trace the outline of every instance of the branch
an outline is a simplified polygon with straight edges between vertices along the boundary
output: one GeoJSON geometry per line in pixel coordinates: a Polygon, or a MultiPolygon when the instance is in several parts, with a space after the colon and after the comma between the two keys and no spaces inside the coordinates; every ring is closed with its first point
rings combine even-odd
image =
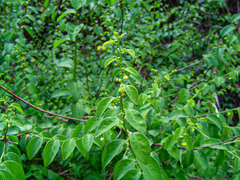
{"type": "MultiPolygon", "coordinates": [[[[194,149],[198,149],[205,148],[209,147],[223,144],[233,140],[239,137],[240,137],[240,135],[236,135],[238,136],[235,136],[232,138],[222,142],[215,144],[205,146],[193,147],[191,148],[194,149]]],[[[153,143],[153,145],[158,146],[163,146],[163,144],[159,143],[153,143]]],[[[180,149],[187,149],[187,147],[177,147],[180,149]]]]}
{"type": "Polygon", "coordinates": [[[77,121],[86,122],[86,120],[79,119],[65,116],[57,114],[47,111],[44,110],[39,108],[24,100],[10,91],[6,89],[6,88],[1,85],[0,84],[0,88],[2,88],[2,89],[16,98],[26,104],[37,110],[51,115],[61,117],[63,118],[77,121]]]}

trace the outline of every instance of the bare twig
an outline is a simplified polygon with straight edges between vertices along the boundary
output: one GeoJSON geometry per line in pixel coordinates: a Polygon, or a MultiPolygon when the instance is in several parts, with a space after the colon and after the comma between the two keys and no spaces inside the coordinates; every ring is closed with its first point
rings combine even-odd
{"type": "Polygon", "coordinates": [[[2,88],[2,89],[16,98],[26,104],[37,110],[51,115],[61,117],[63,118],[77,121],[86,122],[86,120],[79,119],[65,116],[53,113],[39,108],[24,100],[10,91],[6,89],[6,88],[1,85],[0,84],[0,88],[2,88]]]}

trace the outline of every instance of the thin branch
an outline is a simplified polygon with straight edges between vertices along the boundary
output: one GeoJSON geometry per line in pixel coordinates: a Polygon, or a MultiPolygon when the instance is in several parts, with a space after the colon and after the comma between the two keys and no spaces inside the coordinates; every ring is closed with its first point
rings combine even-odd
{"type": "Polygon", "coordinates": [[[121,134],[122,130],[122,128],[121,128],[119,133],[116,138],[117,140],[118,138],[121,134]]]}
{"type": "Polygon", "coordinates": [[[8,140],[9,139],[0,139],[0,141],[8,142],[10,144],[19,144],[17,142],[13,142],[8,140]]]}
{"type": "Polygon", "coordinates": [[[205,148],[209,147],[223,144],[233,140],[239,137],[240,137],[240,135],[236,135],[238,136],[235,136],[232,138],[222,142],[210,145],[205,146],[193,147],[193,149],[198,149],[205,148]]]}
{"type": "Polygon", "coordinates": [[[198,80],[188,88],[188,90],[195,86],[196,84],[204,78],[205,78],[206,75],[209,70],[210,70],[211,66],[210,66],[200,79],[198,80]]]}
{"type": "Polygon", "coordinates": [[[203,59],[195,63],[189,65],[183,68],[179,69],[178,68],[175,72],[181,71],[191,66],[201,63],[201,62],[205,60],[203,59]]]}
{"type": "Polygon", "coordinates": [[[47,111],[44,110],[39,108],[24,100],[10,91],[6,89],[6,88],[1,85],[0,84],[0,88],[2,88],[2,89],[16,98],[26,104],[37,110],[51,115],[61,117],[63,118],[77,121],[86,122],[86,120],[79,119],[65,116],[57,114],[47,111]]]}
{"type": "MultiPolygon", "coordinates": [[[[193,147],[191,148],[194,149],[199,149],[206,148],[214,146],[223,144],[233,140],[239,137],[240,137],[240,135],[236,135],[238,136],[235,136],[232,138],[222,142],[210,145],[203,146],[193,147]]],[[[158,146],[163,146],[163,144],[159,143],[153,143],[153,145],[158,146]]],[[[177,147],[180,149],[189,149],[186,147],[177,147]]]]}

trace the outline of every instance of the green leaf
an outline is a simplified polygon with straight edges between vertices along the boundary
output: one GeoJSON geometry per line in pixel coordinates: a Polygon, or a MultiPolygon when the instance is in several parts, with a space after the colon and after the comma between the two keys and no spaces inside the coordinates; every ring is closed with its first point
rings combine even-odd
{"type": "Polygon", "coordinates": [[[89,119],[88,120],[85,125],[84,130],[84,134],[85,134],[92,131],[98,127],[101,121],[97,121],[96,118],[96,116],[93,117],[89,119]]]}
{"type": "Polygon", "coordinates": [[[42,145],[43,141],[44,140],[40,137],[34,137],[34,139],[33,137],[27,145],[27,149],[26,147],[27,152],[27,156],[29,160],[32,160],[33,158],[38,152],[42,145]]]}
{"type": "Polygon", "coordinates": [[[80,8],[85,5],[86,1],[87,0],[70,0],[70,1],[72,5],[76,12],[79,8],[80,8]]]}
{"type": "Polygon", "coordinates": [[[172,148],[172,147],[176,142],[175,138],[174,140],[174,135],[170,135],[170,137],[169,135],[164,144],[164,149],[168,149],[172,148]]]}
{"type": "Polygon", "coordinates": [[[148,164],[145,164],[141,162],[141,161],[137,159],[137,161],[140,167],[143,171],[144,176],[147,176],[149,180],[164,180],[164,178],[162,176],[161,170],[158,162],[152,157],[150,157],[149,162],[148,164]]]}
{"type": "Polygon", "coordinates": [[[170,149],[167,149],[168,153],[178,161],[179,161],[180,156],[180,152],[177,146],[176,145],[174,146],[170,149]]]}
{"type": "Polygon", "coordinates": [[[132,127],[139,131],[143,133],[146,133],[146,124],[145,120],[137,110],[132,109],[128,109],[125,114],[127,118],[128,121],[132,127]]]}
{"type": "Polygon", "coordinates": [[[74,68],[74,62],[72,60],[68,59],[68,60],[63,61],[57,64],[57,66],[62,67],[74,68]]]}
{"type": "Polygon", "coordinates": [[[15,103],[13,103],[12,102],[11,107],[13,107],[17,110],[22,114],[23,114],[23,112],[22,108],[19,104],[15,103]]]}
{"type": "Polygon", "coordinates": [[[0,169],[0,176],[1,180],[16,180],[10,172],[6,170],[2,169],[0,169]]]}
{"type": "Polygon", "coordinates": [[[193,145],[191,137],[187,134],[185,136],[184,134],[184,139],[190,151],[191,150],[192,150],[193,145]]]}
{"type": "Polygon", "coordinates": [[[193,162],[194,158],[194,154],[192,150],[190,151],[188,150],[183,156],[182,163],[184,168],[188,168],[193,162]]]}
{"type": "Polygon", "coordinates": [[[71,154],[75,148],[76,144],[74,139],[66,139],[63,143],[61,148],[62,156],[63,161],[65,161],[71,154]]]}
{"type": "Polygon", "coordinates": [[[190,106],[188,104],[184,106],[184,110],[187,115],[191,118],[194,116],[194,109],[190,106]]]}
{"type": "Polygon", "coordinates": [[[199,150],[194,150],[194,155],[195,159],[205,171],[208,169],[208,162],[209,164],[208,159],[206,155],[203,151],[199,150]]]}
{"type": "Polygon", "coordinates": [[[133,169],[134,169],[135,165],[135,162],[133,160],[129,159],[123,159],[119,161],[118,161],[114,167],[113,174],[113,179],[115,180],[119,180],[129,171],[133,169]]]}
{"type": "Polygon", "coordinates": [[[82,140],[83,146],[87,153],[88,152],[89,152],[93,144],[94,140],[94,139],[93,135],[87,134],[82,138],[82,140]]]}
{"type": "Polygon", "coordinates": [[[28,26],[25,25],[23,26],[31,36],[33,39],[33,30],[28,26]]]}
{"type": "Polygon", "coordinates": [[[240,18],[240,14],[235,14],[231,17],[230,21],[231,23],[235,23],[236,21],[236,24],[238,20],[239,22],[240,18]]]}
{"type": "Polygon", "coordinates": [[[183,130],[183,127],[178,127],[175,131],[174,135],[174,139],[177,141],[183,132],[184,128],[183,130]]]}
{"type": "Polygon", "coordinates": [[[77,125],[74,130],[72,136],[72,138],[79,138],[83,136],[83,127],[84,129],[83,125],[84,127],[83,123],[81,123],[77,125]]]}
{"type": "Polygon", "coordinates": [[[129,135],[130,139],[130,144],[132,151],[137,158],[143,163],[146,165],[149,163],[150,155],[150,145],[149,141],[146,136],[138,132],[136,132],[134,133],[129,135]]]}
{"type": "Polygon", "coordinates": [[[95,133],[95,137],[98,137],[99,136],[110,129],[114,126],[119,122],[119,119],[114,117],[110,117],[103,119],[97,129],[95,133]]]}
{"type": "Polygon", "coordinates": [[[33,83],[28,83],[26,86],[28,91],[29,91],[34,94],[37,92],[36,87],[33,83]]]}
{"type": "Polygon", "coordinates": [[[115,98],[113,97],[106,97],[108,98],[103,98],[99,103],[97,107],[96,113],[96,117],[99,118],[101,117],[104,112],[110,104],[115,98]]]}
{"type": "Polygon", "coordinates": [[[226,36],[226,35],[231,33],[231,32],[236,28],[231,25],[228,25],[224,27],[220,32],[220,34],[222,38],[226,36]]]}
{"type": "Polygon", "coordinates": [[[73,24],[70,22],[66,25],[66,30],[69,36],[72,41],[75,41],[75,38],[82,28],[83,26],[83,24],[77,25],[77,26],[73,24]]]}
{"type": "Polygon", "coordinates": [[[123,48],[123,50],[133,57],[134,58],[135,58],[135,54],[134,50],[130,49],[127,49],[123,48]]]}
{"type": "Polygon", "coordinates": [[[113,10],[116,15],[117,18],[121,18],[122,17],[122,13],[121,9],[117,8],[114,8],[113,10]]]}
{"type": "Polygon", "coordinates": [[[53,49],[56,49],[56,47],[65,42],[70,40],[70,38],[63,38],[65,39],[61,39],[54,42],[53,49]]]}
{"type": "Polygon", "coordinates": [[[126,69],[125,67],[125,71],[126,71],[138,77],[139,77],[139,75],[137,71],[133,68],[131,67],[127,67],[126,69]]]}
{"type": "Polygon", "coordinates": [[[47,8],[49,1],[50,0],[45,0],[44,3],[44,8],[47,8]]]}
{"type": "Polygon", "coordinates": [[[19,157],[16,153],[12,152],[10,152],[6,153],[3,157],[4,161],[11,160],[17,163],[21,166],[23,166],[22,163],[20,156],[19,157]]]}
{"type": "Polygon", "coordinates": [[[157,113],[161,112],[164,106],[164,102],[165,104],[164,100],[165,102],[164,98],[161,98],[161,100],[157,100],[153,101],[153,106],[155,110],[157,113]]]}
{"type": "Polygon", "coordinates": [[[188,90],[184,88],[182,89],[181,90],[179,96],[178,104],[179,103],[180,104],[186,101],[188,98],[190,94],[189,90],[188,90]]]}
{"type": "Polygon", "coordinates": [[[70,14],[74,14],[77,12],[73,9],[67,9],[66,11],[57,18],[57,23],[63,18],[67,15],[70,14]]]}
{"type": "Polygon", "coordinates": [[[143,93],[141,95],[140,93],[139,99],[139,103],[140,107],[144,105],[143,104],[146,102],[147,98],[147,95],[143,93]]]}
{"type": "Polygon", "coordinates": [[[58,90],[57,90],[52,94],[51,99],[54,98],[63,96],[67,96],[71,94],[70,93],[69,89],[65,88],[63,88],[58,90]]]}
{"type": "Polygon", "coordinates": [[[82,138],[78,138],[80,139],[76,139],[75,141],[77,148],[81,153],[85,158],[87,154],[87,153],[83,145],[82,138]]]}
{"type": "Polygon", "coordinates": [[[60,144],[59,140],[50,140],[46,145],[43,152],[43,156],[44,166],[46,167],[52,162],[56,155],[59,149],[60,144]]]}
{"type": "Polygon", "coordinates": [[[207,146],[215,144],[221,143],[221,140],[219,139],[213,138],[209,138],[211,139],[205,139],[200,142],[200,145],[203,146],[207,146]]]}
{"type": "Polygon", "coordinates": [[[8,161],[4,161],[1,165],[5,167],[16,180],[25,180],[25,175],[22,167],[16,162],[11,160],[6,160],[8,161]]]}
{"type": "Polygon", "coordinates": [[[79,81],[75,82],[71,81],[70,83],[69,81],[69,89],[71,94],[73,98],[73,103],[77,103],[79,99],[81,94],[82,94],[83,88],[83,83],[79,81]]]}
{"type": "Polygon", "coordinates": [[[115,41],[111,40],[108,41],[103,44],[103,46],[106,46],[113,43],[115,44],[115,41]]]}
{"type": "Polygon", "coordinates": [[[125,90],[128,96],[134,104],[138,104],[138,97],[139,95],[137,90],[134,86],[130,85],[126,85],[128,86],[125,86],[125,90]]]}
{"type": "Polygon", "coordinates": [[[104,171],[105,168],[113,158],[121,152],[124,144],[124,141],[120,140],[116,140],[111,142],[106,145],[102,154],[102,167],[104,171]]]}
{"type": "Polygon", "coordinates": [[[219,150],[219,151],[216,157],[214,164],[215,167],[219,167],[224,161],[226,157],[226,155],[224,151],[225,150],[219,150]]]}
{"type": "Polygon", "coordinates": [[[206,118],[213,122],[216,126],[219,126],[217,127],[221,130],[223,130],[223,125],[221,120],[216,116],[212,114],[210,114],[206,116],[206,118]]]}
{"type": "Polygon", "coordinates": [[[225,79],[222,77],[218,76],[217,75],[214,79],[216,86],[218,87],[225,82],[225,79]]]}
{"type": "Polygon", "coordinates": [[[26,18],[27,17],[34,22],[36,21],[35,17],[29,14],[26,14],[26,18]]]}
{"type": "Polygon", "coordinates": [[[75,118],[81,119],[84,115],[84,109],[83,105],[82,105],[78,103],[76,104],[72,104],[71,108],[72,116],[75,118]]]}
{"type": "Polygon", "coordinates": [[[104,65],[104,69],[105,68],[110,64],[115,61],[116,61],[116,58],[110,58],[106,60],[104,65]]]}
{"type": "Polygon", "coordinates": [[[122,180],[139,180],[142,174],[140,170],[138,169],[131,169],[133,170],[129,170],[121,179],[122,180]]]}

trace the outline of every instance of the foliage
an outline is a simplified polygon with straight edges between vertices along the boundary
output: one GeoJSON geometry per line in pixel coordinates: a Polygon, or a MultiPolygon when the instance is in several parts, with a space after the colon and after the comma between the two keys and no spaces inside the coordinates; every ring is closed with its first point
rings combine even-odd
{"type": "Polygon", "coordinates": [[[215,178],[240,179],[240,139],[239,76],[240,27],[239,2],[219,0],[174,1],[90,0],[53,0],[37,1],[15,0],[9,1],[1,0],[0,5],[1,15],[0,38],[0,78],[0,105],[1,109],[0,118],[0,179],[95,179],[150,179],[188,179],[215,178]]]}

